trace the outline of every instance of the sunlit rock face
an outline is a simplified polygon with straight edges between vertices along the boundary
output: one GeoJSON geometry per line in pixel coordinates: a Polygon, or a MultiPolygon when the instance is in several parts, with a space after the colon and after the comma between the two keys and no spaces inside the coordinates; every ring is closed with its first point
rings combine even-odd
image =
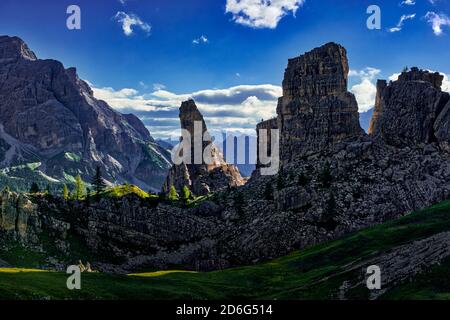
{"type": "Polygon", "coordinates": [[[290,59],[284,76],[283,87],[283,96],[279,100],[277,110],[278,120],[277,127],[281,130],[280,152],[282,165],[294,160],[301,156],[318,152],[334,144],[347,139],[364,135],[359,123],[359,118],[357,102],[353,94],[347,91],[347,84],[349,69],[346,51],[342,46],[334,43],[329,43],[296,58],[290,59]]]}
{"type": "Polygon", "coordinates": [[[208,133],[206,125],[202,115],[193,100],[182,102],[180,109],[180,116],[181,129],[185,130],[190,136],[190,144],[187,149],[190,154],[189,161],[185,161],[181,164],[172,166],[169,173],[163,188],[163,192],[168,192],[173,185],[180,192],[186,185],[196,195],[204,195],[214,191],[222,190],[228,187],[239,186],[244,184],[244,180],[241,176],[238,169],[233,165],[226,163],[218,147],[214,145],[208,133]],[[195,141],[201,141],[196,149],[195,141]],[[199,130],[195,131],[196,123],[199,130]],[[204,155],[208,156],[209,160],[205,159],[204,155]]]}
{"type": "Polygon", "coordinates": [[[148,131],[139,119],[132,115],[124,115],[114,110],[106,103],[95,98],[89,85],[78,77],[75,67],[66,69],[60,62],[53,60],[39,60],[20,38],[3,36],[0,39],[0,166],[4,168],[37,162],[39,171],[47,177],[48,182],[71,182],[74,176],[80,173],[85,180],[90,179],[98,165],[111,183],[134,183],[146,189],[159,190],[170,164],[170,156],[156,144],[148,131]]]}

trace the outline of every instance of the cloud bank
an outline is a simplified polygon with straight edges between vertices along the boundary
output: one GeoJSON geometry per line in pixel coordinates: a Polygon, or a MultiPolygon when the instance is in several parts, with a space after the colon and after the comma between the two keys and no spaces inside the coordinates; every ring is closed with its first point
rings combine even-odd
{"type": "Polygon", "coordinates": [[[359,112],[366,112],[374,107],[376,94],[376,86],[374,83],[375,79],[381,72],[381,70],[371,67],[367,67],[362,70],[351,70],[349,74],[350,77],[355,77],[360,79],[360,83],[353,86],[350,90],[355,96],[358,103],[359,112]]]}
{"type": "Polygon", "coordinates": [[[204,116],[209,129],[213,135],[224,131],[254,135],[256,124],[263,119],[268,119],[275,116],[278,97],[282,96],[282,87],[266,84],[260,85],[243,85],[222,89],[211,89],[182,94],[176,94],[160,87],[156,90],[148,94],[142,93],[135,89],[127,88],[116,90],[109,87],[99,88],[93,87],[94,94],[97,98],[105,101],[118,111],[125,113],[134,113],[141,119],[155,137],[176,139],[179,135],[179,122],[178,118],[181,102],[192,98],[196,101],[197,105],[204,116]]]}

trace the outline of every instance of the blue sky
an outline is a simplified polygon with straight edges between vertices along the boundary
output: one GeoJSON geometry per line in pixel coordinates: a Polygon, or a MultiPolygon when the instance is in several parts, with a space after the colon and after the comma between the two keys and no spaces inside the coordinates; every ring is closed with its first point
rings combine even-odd
{"type": "Polygon", "coordinates": [[[269,0],[96,0],[61,0],[57,1],[43,0],[1,0],[0,5],[0,34],[16,35],[24,39],[40,58],[52,58],[62,61],[66,67],[75,66],[81,78],[89,81],[95,89],[96,96],[105,100],[121,112],[133,112],[139,115],[155,137],[176,136],[178,109],[181,100],[194,96],[211,129],[251,133],[259,119],[274,116],[277,96],[281,94],[280,86],[288,59],[330,41],[338,42],[347,48],[351,71],[349,87],[357,96],[362,112],[373,106],[374,84],[377,78],[389,78],[406,66],[417,66],[450,74],[450,0],[370,0],[272,0],[268,7],[269,0]],[[81,30],[67,30],[66,25],[66,9],[73,3],[81,8],[81,30]],[[382,30],[368,30],[366,8],[374,3],[381,8],[382,30]],[[126,22],[130,23],[131,30],[126,28],[126,22]]]}

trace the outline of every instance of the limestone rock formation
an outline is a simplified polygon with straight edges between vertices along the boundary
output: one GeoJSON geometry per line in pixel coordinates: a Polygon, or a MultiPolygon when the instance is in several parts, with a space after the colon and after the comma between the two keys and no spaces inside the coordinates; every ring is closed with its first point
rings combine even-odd
{"type": "MultiPolygon", "coordinates": [[[[143,199],[133,194],[118,199],[103,198],[98,201],[66,201],[56,198],[38,197],[36,211],[43,230],[50,230],[62,252],[70,251],[70,243],[65,240],[68,234],[79,239],[102,263],[93,262],[95,270],[128,272],[138,269],[163,268],[175,265],[188,266],[192,269],[208,270],[257,262],[286,254],[294,250],[336,238],[368,226],[379,224],[450,198],[450,154],[448,148],[448,135],[450,123],[450,105],[447,94],[440,90],[440,76],[414,68],[400,76],[398,81],[390,83],[379,81],[371,135],[363,134],[357,122],[357,109],[353,96],[346,91],[347,64],[344,48],[335,44],[328,44],[290,62],[284,83],[284,95],[280,100],[277,119],[264,122],[257,126],[262,129],[277,128],[281,131],[282,168],[276,176],[255,175],[239,189],[225,186],[242,184],[237,169],[225,163],[210,138],[200,143],[200,151],[209,150],[213,164],[182,164],[173,166],[165,184],[165,192],[172,184],[180,191],[185,184],[197,195],[217,191],[211,197],[191,209],[151,198],[143,199]],[[118,261],[102,262],[104,256],[118,261]]],[[[421,257],[429,264],[439,261],[434,252],[441,257],[447,248],[439,243],[448,243],[448,233],[440,237],[395,250],[412,254],[416,249],[422,252],[421,257]],[[431,250],[422,250],[431,245],[431,250]]],[[[207,132],[204,120],[193,101],[186,101],[180,108],[181,127],[192,135],[195,121],[202,125],[199,136],[207,132]]],[[[14,197],[9,195],[2,202],[2,226],[16,233],[21,230],[13,222],[18,217],[14,197]]],[[[409,270],[423,269],[420,259],[394,259],[396,255],[384,254],[374,262],[388,267],[394,275],[400,266],[411,262],[409,270]]],[[[27,234],[40,232],[27,227],[27,234]]],[[[192,141],[186,152],[193,153],[192,141]]]]}
{"type": "Polygon", "coordinates": [[[334,43],[329,43],[293,59],[290,59],[285,73],[283,84],[283,97],[279,99],[277,110],[278,120],[277,127],[281,130],[280,153],[282,166],[294,160],[300,156],[317,152],[333,144],[353,137],[357,137],[364,134],[359,124],[358,106],[354,95],[347,91],[347,82],[349,69],[346,51],[342,46],[334,43]]]}
{"type": "Polygon", "coordinates": [[[433,73],[416,68],[412,68],[411,71],[405,71],[399,76],[397,81],[393,81],[387,85],[385,81],[379,81],[377,87],[377,97],[375,107],[375,114],[372,120],[370,132],[374,139],[381,139],[387,144],[399,147],[414,146],[436,142],[442,143],[444,146],[450,137],[445,128],[448,122],[449,116],[445,111],[441,117],[440,115],[450,98],[449,94],[441,91],[443,76],[438,73],[433,73]]]}
{"type": "Polygon", "coordinates": [[[9,235],[16,239],[25,239],[34,233],[34,231],[40,229],[40,222],[38,218],[37,206],[24,196],[5,190],[1,192],[0,205],[0,231],[9,235]]]}
{"type": "Polygon", "coordinates": [[[41,179],[40,183],[54,183],[71,182],[74,176],[80,173],[85,180],[89,180],[98,165],[102,168],[106,178],[112,183],[130,182],[147,189],[158,190],[162,184],[170,164],[169,154],[154,142],[148,131],[139,119],[131,115],[124,115],[112,109],[108,104],[95,98],[89,85],[78,77],[75,68],[65,69],[60,62],[52,60],[39,60],[21,39],[16,37],[0,36],[0,167],[8,170],[10,175],[16,174],[16,178],[41,179]],[[33,173],[21,171],[33,168],[33,173]],[[18,165],[25,169],[20,171],[18,165]]]}
{"type": "Polygon", "coordinates": [[[186,140],[189,156],[180,152],[184,158],[183,162],[177,165],[173,165],[169,172],[167,179],[163,187],[163,192],[168,192],[173,185],[180,192],[184,186],[188,186],[195,195],[203,195],[229,187],[244,185],[244,180],[235,166],[226,163],[219,149],[213,143],[208,133],[204,119],[193,100],[182,102],[180,109],[180,119],[181,127],[190,137],[190,141],[186,140]],[[210,159],[205,159],[204,155],[208,155],[210,159]],[[196,126],[199,128],[197,131],[196,126]]]}

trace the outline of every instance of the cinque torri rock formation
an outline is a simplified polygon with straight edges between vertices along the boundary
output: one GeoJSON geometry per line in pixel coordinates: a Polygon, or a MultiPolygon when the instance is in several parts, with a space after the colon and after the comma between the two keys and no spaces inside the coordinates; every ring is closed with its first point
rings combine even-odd
{"type": "Polygon", "coordinates": [[[166,151],[158,146],[140,120],[133,115],[124,115],[114,110],[103,101],[95,99],[89,85],[78,77],[75,68],[65,69],[60,62],[52,60],[39,60],[21,39],[16,37],[0,36],[0,154],[1,182],[26,191],[33,180],[40,183],[43,187],[48,183],[70,183],[78,173],[88,182],[95,171],[96,165],[101,167],[106,179],[113,183],[134,183],[148,190],[157,190],[161,187],[170,164],[170,158],[166,151]]]}
{"type": "Polygon", "coordinates": [[[240,186],[244,184],[244,180],[241,176],[237,167],[226,163],[218,147],[214,145],[208,133],[206,125],[202,115],[193,100],[189,100],[182,103],[179,116],[182,129],[189,133],[190,139],[189,150],[190,154],[187,161],[183,161],[183,164],[174,164],[170,170],[163,188],[163,192],[168,193],[172,185],[177,191],[181,191],[185,185],[196,195],[206,195],[210,193],[232,187],[240,186]],[[201,131],[195,132],[195,122],[201,125],[201,131]],[[205,161],[205,150],[209,152],[210,161],[205,161]],[[202,141],[197,150],[195,150],[195,140],[202,141]],[[195,161],[195,151],[201,157],[200,161],[195,161]]]}
{"type": "Polygon", "coordinates": [[[282,131],[280,156],[282,164],[290,163],[300,156],[315,152],[329,145],[354,137],[364,135],[359,123],[358,106],[354,94],[347,92],[347,84],[349,68],[345,49],[341,46],[333,43],[329,43],[306,54],[290,60],[284,76],[283,87],[283,97],[279,99],[277,110],[277,127],[282,131]]]}
{"type": "MultiPolygon", "coordinates": [[[[80,255],[76,249],[81,243],[96,260],[90,262],[99,270],[125,272],[147,268],[166,268],[178,265],[198,270],[208,270],[253,263],[284,255],[296,249],[326,241],[365,227],[381,223],[442,201],[450,196],[450,152],[449,148],[450,96],[441,91],[441,75],[414,68],[404,72],[394,82],[379,81],[375,110],[369,135],[359,127],[356,99],[347,91],[348,63],[345,49],[338,44],[330,43],[289,61],[283,84],[283,96],[279,101],[276,118],[259,124],[257,128],[278,128],[280,132],[281,169],[276,176],[254,174],[245,185],[220,187],[208,199],[186,207],[182,205],[152,198],[144,199],[131,195],[117,199],[105,198],[94,201],[64,201],[58,198],[38,197],[32,203],[6,191],[1,198],[1,236],[42,249],[40,237],[46,231],[55,238],[54,243],[65,259],[52,257],[44,266],[59,268],[62,261],[77,261],[80,255]],[[73,239],[79,239],[77,247],[72,245],[73,239]],[[13,225],[12,220],[21,222],[13,225]]],[[[216,186],[210,183],[209,170],[206,165],[190,168],[184,165],[172,168],[166,185],[189,186],[195,190],[197,182],[205,190],[214,191],[216,186]]],[[[180,111],[182,128],[190,129],[194,120],[204,121],[192,100],[183,104],[180,111]]],[[[22,56],[31,54],[22,48],[22,56]]]]}

